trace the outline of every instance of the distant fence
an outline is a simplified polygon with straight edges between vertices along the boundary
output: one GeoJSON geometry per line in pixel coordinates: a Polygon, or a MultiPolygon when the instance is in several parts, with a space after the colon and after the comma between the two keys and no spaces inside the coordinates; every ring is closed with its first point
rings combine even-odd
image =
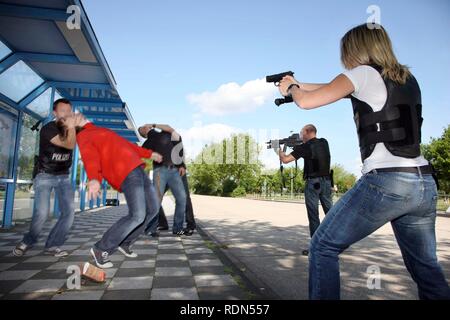
{"type": "MultiPolygon", "coordinates": [[[[305,203],[305,198],[304,193],[295,193],[291,195],[290,193],[282,194],[278,193],[260,194],[256,193],[254,194],[246,194],[245,198],[260,200],[283,201],[292,202],[305,203]]],[[[439,194],[438,197],[437,210],[445,212],[450,206],[450,194],[439,194]]],[[[333,193],[333,202],[335,202],[341,198],[343,193],[333,193]]]]}

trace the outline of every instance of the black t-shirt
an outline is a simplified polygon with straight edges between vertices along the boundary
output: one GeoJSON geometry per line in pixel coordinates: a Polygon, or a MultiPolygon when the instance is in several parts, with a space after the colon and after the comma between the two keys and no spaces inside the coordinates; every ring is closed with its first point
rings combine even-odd
{"type": "Polygon", "coordinates": [[[180,145],[178,144],[182,143],[181,137],[179,141],[172,141],[172,134],[164,131],[159,132],[153,129],[148,132],[147,139],[142,146],[143,148],[150,149],[162,155],[163,159],[162,163],[153,162],[154,167],[166,166],[170,166],[174,165],[178,167],[185,167],[183,159],[183,151],[182,144],[180,145]],[[174,158],[172,158],[172,152],[174,148],[178,148],[174,152],[174,158]]]}
{"type": "Polygon", "coordinates": [[[304,178],[308,178],[326,176],[330,176],[330,155],[329,146],[327,140],[323,138],[313,138],[307,142],[300,145],[294,147],[294,149],[290,154],[297,160],[300,158],[304,158],[304,178]]]}
{"type": "Polygon", "coordinates": [[[55,120],[42,127],[40,131],[40,145],[39,152],[37,174],[42,172],[57,175],[64,174],[68,174],[70,168],[72,164],[72,150],[57,146],[49,141],[59,134],[59,130],[58,129],[55,120]]]}

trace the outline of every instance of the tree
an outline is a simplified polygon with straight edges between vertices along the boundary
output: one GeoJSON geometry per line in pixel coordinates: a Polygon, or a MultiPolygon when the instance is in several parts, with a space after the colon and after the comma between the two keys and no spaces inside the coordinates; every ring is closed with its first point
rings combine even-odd
{"type": "Polygon", "coordinates": [[[422,153],[427,160],[432,164],[436,171],[440,186],[440,190],[446,193],[450,193],[450,125],[448,125],[447,128],[444,128],[444,132],[440,138],[431,138],[430,144],[422,144],[422,153]]]}
{"type": "Polygon", "coordinates": [[[334,171],[334,183],[337,187],[339,193],[344,193],[351,189],[355,183],[357,179],[355,175],[350,173],[345,170],[343,166],[339,164],[336,164],[332,166],[332,170],[334,171]]]}
{"type": "Polygon", "coordinates": [[[257,144],[251,136],[243,134],[238,134],[225,139],[220,142],[205,146],[202,151],[193,162],[188,165],[190,171],[191,183],[195,193],[209,195],[232,196],[235,189],[240,188],[238,193],[242,194],[244,189],[246,193],[255,192],[259,189],[258,180],[261,171],[262,165],[257,159],[258,151],[257,144]]]}

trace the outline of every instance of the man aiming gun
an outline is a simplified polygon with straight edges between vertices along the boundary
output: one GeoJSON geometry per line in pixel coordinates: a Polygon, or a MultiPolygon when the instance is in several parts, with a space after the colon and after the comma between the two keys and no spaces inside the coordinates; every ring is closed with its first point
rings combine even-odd
{"type": "MultiPolygon", "coordinates": [[[[332,200],[331,193],[332,187],[330,169],[330,153],[328,143],[326,139],[316,137],[317,131],[316,126],[309,124],[302,128],[300,134],[303,144],[295,146],[293,151],[288,155],[280,148],[279,155],[281,163],[288,163],[304,157],[304,170],[303,177],[306,182],[305,189],[305,199],[309,223],[310,234],[311,238],[320,224],[319,213],[319,199],[325,214],[329,211],[332,206],[332,200]]],[[[308,255],[310,251],[304,250],[302,255],[308,255]]]]}

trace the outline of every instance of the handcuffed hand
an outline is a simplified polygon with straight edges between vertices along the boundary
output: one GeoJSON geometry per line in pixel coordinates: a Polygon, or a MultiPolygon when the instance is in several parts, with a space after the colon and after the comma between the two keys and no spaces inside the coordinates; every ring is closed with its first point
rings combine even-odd
{"type": "Polygon", "coordinates": [[[160,163],[164,160],[163,159],[162,155],[156,152],[153,152],[150,159],[151,159],[156,162],[160,163]]]}
{"type": "Polygon", "coordinates": [[[88,189],[88,200],[92,200],[96,201],[100,193],[100,182],[97,180],[90,180],[87,185],[88,189]]]}

